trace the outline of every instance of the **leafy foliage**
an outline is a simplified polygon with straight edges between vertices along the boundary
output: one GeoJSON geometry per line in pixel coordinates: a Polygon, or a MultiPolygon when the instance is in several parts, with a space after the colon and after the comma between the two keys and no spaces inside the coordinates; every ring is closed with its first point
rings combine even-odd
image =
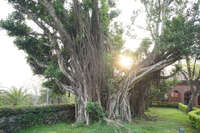
{"type": "Polygon", "coordinates": [[[198,21],[199,16],[195,13],[199,11],[197,10],[195,10],[193,6],[193,10],[189,10],[188,13],[188,15],[180,15],[176,17],[175,17],[171,20],[166,20],[165,23],[166,27],[164,29],[163,33],[160,38],[161,42],[160,43],[160,47],[162,52],[167,55],[175,50],[176,50],[176,55],[173,56],[180,56],[187,55],[195,53],[195,49],[199,49],[199,36],[200,36],[199,32],[200,26],[197,21],[198,21]],[[192,20],[191,18],[192,16],[192,20]]]}
{"type": "Polygon", "coordinates": [[[99,103],[97,102],[87,102],[86,111],[90,114],[91,118],[90,116],[91,120],[96,121],[101,119],[105,116],[103,110],[103,109],[99,103]]]}
{"type": "Polygon", "coordinates": [[[47,78],[55,77],[56,79],[61,80],[63,75],[62,74],[61,70],[59,69],[58,65],[53,62],[49,62],[49,64],[45,71],[44,72],[44,76],[47,78]]]}
{"type": "MultiPolygon", "coordinates": [[[[181,103],[179,103],[178,106],[178,108],[182,111],[187,113],[187,110],[188,106],[181,103]]],[[[195,107],[193,107],[192,110],[199,110],[199,108],[195,107]]]]}
{"type": "Polygon", "coordinates": [[[192,126],[200,130],[200,109],[198,110],[197,110],[189,112],[188,116],[189,114],[189,118],[192,124],[192,126]]]}
{"type": "Polygon", "coordinates": [[[142,59],[147,57],[150,52],[149,49],[152,44],[152,41],[148,38],[144,38],[140,44],[139,48],[136,50],[135,55],[139,58],[140,56],[141,59],[139,60],[143,60],[142,59]]]}
{"type": "Polygon", "coordinates": [[[179,103],[173,102],[175,103],[168,102],[154,101],[153,101],[151,106],[154,107],[165,107],[174,108],[178,108],[179,103]]]}
{"type": "Polygon", "coordinates": [[[185,105],[181,103],[180,104],[179,102],[178,107],[181,111],[186,112],[187,110],[187,105],[185,105]]]}
{"type": "Polygon", "coordinates": [[[30,101],[31,95],[27,94],[26,90],[23,90],[23,88],[19,88],[19,89],[15,87],[14,87],[9,90],[2,91],[1,96],[1,98],[3,105],[9,106],[10,105],[14,106],[21,105],[30,105],[31,103],[30,101]]]}
{"type": "Polygon", "coordinates": [[[0,108],[0,120],[1,118],[0,125],[0,129],[7,133],[11,133],[20,129],[21,129],[37,125],[42,124],[51,125],[49,124],[54,124],[60,122],[71,122],[75,119],[74,116],[75,111],[74,110],[74,105],[53,105],[49,106],[34,106],[26,107],[26,106],[18,108],[0,108]]]}

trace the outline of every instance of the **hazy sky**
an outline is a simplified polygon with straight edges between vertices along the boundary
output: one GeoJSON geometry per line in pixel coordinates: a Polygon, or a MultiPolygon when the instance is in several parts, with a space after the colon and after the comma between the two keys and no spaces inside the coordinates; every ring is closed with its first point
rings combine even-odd
{"type": "MultiPolygon", "coordinates": [[[[15,86],[19,87],[23,86],[26,88],[32,88],[39,85],[40,81],[37,76],[33,76],[33,74],[29,66],[26,62],[25,56],[26,57],[25,53],[23,51],[19,51],[14,45],[13,42],[14,38],[12,38],[8,37],[6,31],[0,29],[0,81],[0,90],[2,85],[3,86],[8,87],[15,86]]],[[[136,1],[134,0],[119,0],[117,5],[121,11],[121,15],[120,15],[118,20],[120,20],[125,28],[127,26],[126,25],[130,24],[130,17],[132,13],[133,9],[133,7],[136,8],[141,9],[142,7],[141,5],[133,1],[136,1]]],[[[137,30],[133,33],[137,33],[139,40],[138,39],[136,40],[130,39],[126,36],[123,37],[126,41],[126,47],[128,48],[135,49],[137,48],[139,43],[144,36],[148,36],[146,32],[145,35],[143,30],[137,30]]],[[[0,19],[5,19],[8,15],[10,13],[13,11],[12,6],[8,4],[6,0],[1,0],[0,5],[0,19]]],[[[144,14],[141,14],[138,18],[136,22],[136,24],[141,25],[139,26],[145,25],[144,18],[144,14]]]]}
{"type": "MultiPolygon", "coordinates": [[[[15,86],[24,86],[28,81],[33,76],[29,66],[27,64],[25,60],[25,55],[23,51],[19,51],[13,44],[13,42],[14,38],[12,38],[8,37],[6,31],[2,30],[0,30],[0,40],[1,38],[0,47],[0,86],[4,86],[8,87],[15,86]]],[[[9,13],[11,13],[13,9],[12,8],[12,7],[8,5],[6,1],[5,2],[4,0],[0,2],[0,19],[5,19],[9,13]]]]}

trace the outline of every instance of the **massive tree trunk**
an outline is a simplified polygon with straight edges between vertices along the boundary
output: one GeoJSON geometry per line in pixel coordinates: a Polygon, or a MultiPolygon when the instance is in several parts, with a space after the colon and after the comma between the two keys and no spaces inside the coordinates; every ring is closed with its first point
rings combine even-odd
{"type": "MultiPolygon", "coordinates": [[[[59,67],[63,74],[71,81],[70,85],[71,85],[76,96],[76,122],[83,122],[89,125],[89,113],[86,112],[87,102],[97,102],[101,103],[101,99],[100,95],[101,91],[105,86],[105,63],[104,59],[105,51],[104,42],[102,36],[103,32],[102,30],[99,9],[98,4],[98,0],[93,0],[92,3],[91,15],[87,12],[82,9],[80,1],[76,0],[73,0],[73,5],[74,25],[74,35],[69,34],[65,29],[63,24],[58,18],[54,9],[50,3],[46,0],[41,0],[41,2],[46,8],[46,9],[53,19],[56,27],[60,34],[61,40],[64,45],[63,49],[60,50],[57,46],[55,50],[58,60],[59,67]],[[69,57],[64,55],[61,51],[68,51],[69,57]],[[68,66],[65,65],[68,64],[68,66]]],[[[56,43],[55,37],[51,39],[56,43]]]]}
{"type": "Polygon", "coordinates": [[[131,101],[131,111],[134,117],[142,118],[146,115],[144,115],[144,111],[150,106],[151,102],[152,99],[147,96],[148,95],[147,92],[151,89],[152,85],[157,87],[158,85],[159,87],[160,77],[160,70],[158,71],[156,71],[144,77],[140,82],[136,83],[136,84],[133,90],[129,93],[131,93],[130,103],[131,101]]]}
{"type": "Polygon", "coordinates": [[[143,78],[145,79],[136,84],[134,90],[132,90],[131,95],[131,100],[130,98],[131,106],[131,112],[133,113],[134,117],[142,118],[144,116],[145,106],[146,102],[145,104],[145,98],[147,90],[150,88],[150,84],[151,80],[146,78],[143,78]]]}
{"type": "Polygon", "coordinates": [[[109,101],[109,105],[108,109],[109,115],[108,114],[109,119],[115,120],[118,119],[125,121],[131,122],[132,121],[132,117],[130,107],[130,101],[129,103],[130,97],[129,95],[126,91],[125,94],[114,94],[114,95],[110,97],[109,101]]]}

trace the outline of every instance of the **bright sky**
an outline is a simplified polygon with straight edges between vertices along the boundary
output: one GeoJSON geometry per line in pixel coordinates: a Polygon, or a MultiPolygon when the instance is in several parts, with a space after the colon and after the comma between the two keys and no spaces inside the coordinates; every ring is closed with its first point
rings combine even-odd
{"type": "Polygon", "coordinates": [[[144,13],[140,13],[138,17],[136,19],[134,25],[131,25],[131,23],[130,17],[133,15],[133,10],[138,10],[138,9],[144,12],[144,8],[142,4],[139,2],[137,2],[141,0],[118,0],[117,7],[120,9],[121,13],[119,17],[118,16],[118,21],[121,21],[123,26],[123,27],[127,27],[127,25],[130,25],[134,28],[134,31],[130,31],[133,32],[130,34],[135,35],[137,35],[135,39],[129,37],[125,35],[124,38],[125,41],[126,39],[125,47],[130,49],[135,50],[137,49],[142,39],[149,36],[149,33],[146,31],[142,29],[143,28],[147,28],[143,26],[147,25],[146,24],[145,19],[145,15],[144,13]],[[139,27],[143,27],[141,28],[139,27]]]}
{"type": "MultiPolygon", "coordinates": [[[[2,86],[8,87],[12,87],[12,86],[28,88],[33,88],[38,87],[41,82],[37,76],[33,76],[33,74],[28,64],[26,63],[25,54],[23,51],[19,51],[14,45],[13,42],[14,38],[12,38],[8,37],[6,31],[5,31],[1,29],[0,32],[0,40],[1,38],[0,51],[0,88],[1,90],[2,86]]],[[[135,8],[141,9],[142,5],[137,2],[134,1],[136,0],[118,0],[118,4],[117,5],[121,11],[121,13],[118,20],[122,22],[124,27],[131,23],[130,20],[130,16],[132,15],[133,9],[137,9],[135,8]]],[[[125,35],[124,38],[126,41],[126,48],[130,48],[134,50],[137,48],[139,43],[140,43],[141,39],[149,35],[140,29],[137,29],[133,32],[138,34],[137,35],[138,39],[131,39],[125,35]]],[[[1,0],[0,5],[0,19],[5,19],[8,15],[10,13],[13,11],[12,7],[8,4],[6,0],[1,0]]],[[[139,26],[144,26],[145,24],[144,17],[145,19],[144,14],[141,14],[136,21],[136,25],[139,26]]]]}
{"type": "MultiPolygon", "coordinates": [[[[29,79],[32,77],[32,73],[29,66],[26,63],[25,58],[25,54],[21,51],[17,50],[17,49],[13,44],[13,38],[8,37],[6,31],[2,30],[0,30],[0,36],[1,40],[0,49],[0,62],[1,60],[0,69],[0,86],[4,86],[8,87],[15,86],[23,86],[27,81],[29,79]]],[[[0,19],[4,19],[11,11],[12,13],[12,7],[9,6],[5,1],[1,1],[0,8],[0,19]]]]}

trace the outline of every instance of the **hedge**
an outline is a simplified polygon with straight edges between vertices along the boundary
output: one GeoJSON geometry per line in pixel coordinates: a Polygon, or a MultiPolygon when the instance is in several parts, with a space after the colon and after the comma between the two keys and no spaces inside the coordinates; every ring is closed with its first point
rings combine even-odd
{"type": "Polygon", "coordinates": [[[185,105],[181,103],[178,104],[178,109],[179,109],[184,112],[187,112],[187,105],[185,105]]]}
{"type": "Polygon", "coordinates": [[[75,110],[74,105],[51,105],[47,106],[32,106],[28,107],[12,108],[0,108],[0,133],[2,132],[5,133],[9,133],[17,131],[17,130],[36,125],[45,124],[54,124],[60,122],[69,122],[74,120],[75,118],[75,110]]]}
{"type": "Polygon", "coordinates": [[[151,106],[154,107],[167,107],[178,108],[178,103],[176,102],[172,102],[174,103],[170,102],[165,102],[157,101],[153,101],[151,106]]]}
{"type": "MultiPolygon", "coordinates": [[[[178,106],[179,109],[184,112],[188,112],[187,111],[188,106],[181,103],[179,103],[178,106]]],[[[199,110],[199,108],[197,107],[193,107],[192,110],[199,110]]]]}
{"type": "Polygon", "coordinates": [[[193,127],[199,129],[200,131],[200,109],[196,110],[195,110],[188,113],[190,121],[191,121],[193,127]]]}
{"type": "MultiPolygon", "coordinates": [[[[187,112],[187,107],[188,109],[187,105],[185,105],[181,103],[173,103],[167,102],[153,101],[152,103],[152,107],[170,107],[177,108],[184,112],[187,112]]],[[[190,120],[193,127],[199,129],[200,131],[200,110],[199,106],[197,107],[193,107],[193,111],[192,111],[188,113],[189,117],[190,120]]]]}
{"type": "MultiPolygon", "coordinates": [[[[200,129],[200,109],[196,107],[193,107],[193,111],[192,111],[188,113],[189,117],[190,120],[193,127],[199,129],[200,129]]],[[[180,102],[178,107],[181,111],[186,112],[187,112],[187,107],[188,109],[187,105],[185,105],[181,103],[180,102]]]]}

